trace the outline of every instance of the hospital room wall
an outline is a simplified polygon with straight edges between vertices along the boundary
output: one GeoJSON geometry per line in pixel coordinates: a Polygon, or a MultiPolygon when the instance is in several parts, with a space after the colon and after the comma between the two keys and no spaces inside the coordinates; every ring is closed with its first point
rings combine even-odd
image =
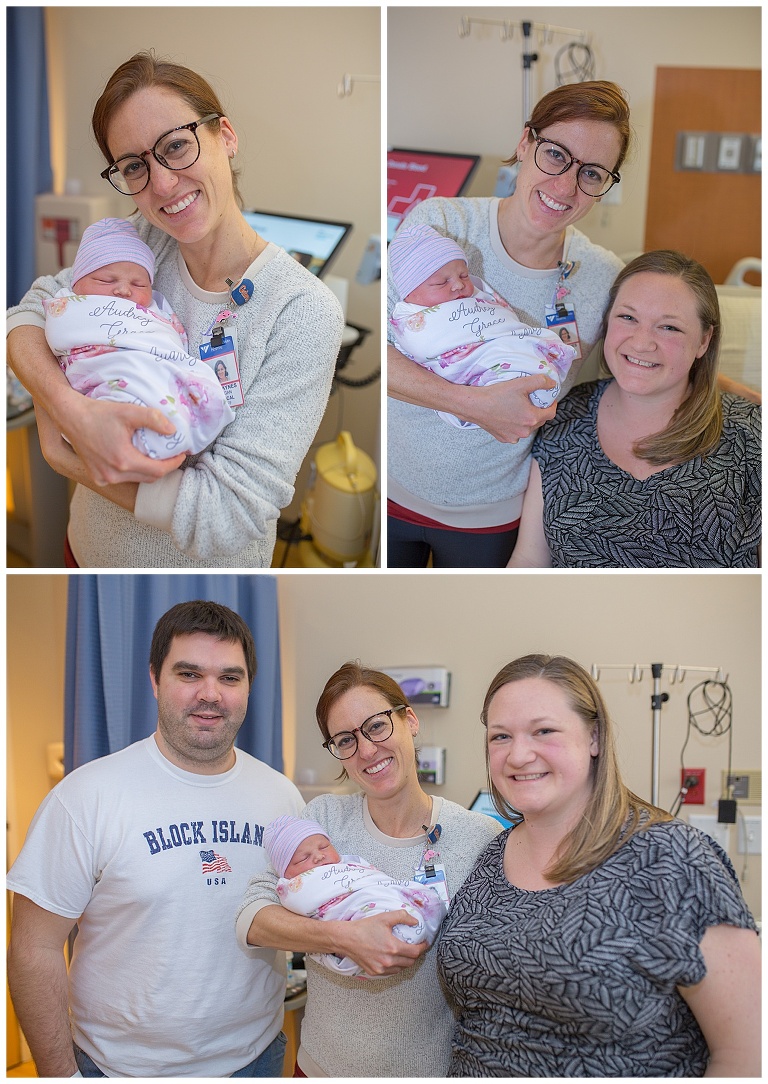
{"type": "MultiPolygon", "coordinates": [[[[733,770],[755,769],[761,765],[760,576],[749,574],[512,574],[505,576],[435,574],[429,578],[405,574],[309,575],[298,573],[278,577],[283,686],[285,771],[300,782],[312,774],[320,788],[334,785],[338,765],[323,749],[313,710],[327,678],[342,662],[356,658],[375,667],[442,665],[453,675],[449,708],[420,707],[420,744],[446,748],[446,784],[426,788],[466,805],[484,784],[483,732],[478,718],[487,684],[505,662],[528,652],[563,653],[585,666],[664,662],[663,688],[671,697],[661,712],[660,805],[669,809],[679,788],[681,752],[688,727],[687,696],[704,676],[690,670],[681,684],[669,684],[669,673],[676,664],[723,668],[733,694],[733,770]]],[[[62,740],[67,577],[43,574],[7,577],[8,793],[9,859],[16,854],[35,810],[49,788],[46,766],[46,744],[62,740]]],[[[628,671],[603,669],[599,685],[617,727],[620,762],[628,785],[642,796],[650,796],[652,733],[650,674],[630,685],[628,671]]],[[[722,769],[727,767],[728,737],[704,738],[694,732],[685,753],[685,766],[706,769],[706,806],[683,806],[683,813],[713,813],[722,769]]],[[[751,909],[760,916],[761,858],[750,856],[743,888],[751,909]]],[[[741,873],[744,859],[737,854],[732,827],[730,852],[741,873]]],[[[760,815],[760,807],[742,806],[742,813],[760,815]]],[[[698,720],[705,730],[711,719],[698,720]]]]}
{"type": "MultiPolygon", "coordinates": [[[[623,167],[619,207],[601,202],[579,226],[593,241],[620,254],[643,251],[651,144],[655,71],[657,67],[761,68],[761,7],[635,7],[631,6],[510,8],[465,6],[461,7],[391,7],[388,11],[388,129],[386,135],[389,145],[480,154],[484,158],[466,194],[491,196],[501,160],[512,155],[522,130],[522,39],[520,24],[524,20],[587,32],[595,60],[595,78],[617,81],[629,95],[636,147],[623,167]],[[499,25],[473,25],[468,37],[459,37],[460,19],[467,14],[474,19],[506,20],[515,26],[512,39],[502,42],[499,25]]],[[[530,48],[539,54],[531,80],[531,105],[556,86],[554,56],[572,38],[558,34],[543,44],[535,34],[530,48]]],[[[735,115],[730,131],[743,131],[735,115]]],[[[712,208],[712,214],[727,214],[727,208],[712,208]]]]}
{"type": "MultiPolygon", "coordinates": [[[[91,132],[90,119],[94,104],[111,72],[136,51],[152,49],[201,73],[215,87],[241,138],[236,163],[246,207],[353,222],[353,228],[330,271],[349,282],[347,320],[373,332],[353,353],[345,374],[356,379],[370,374],[380,362],[380,284],[359,285],[354,279],[370,236],[380,232],[381,148],[380,83],[357,83],[350,97],[338,97],[337,87],[345,73],[380,76],[380,11],[376,8],[184,7],[96,7],[52,7],[46,8],[55,181],[58,192],[69,178],[80,182],[84,193],[104,193],[99,173],[105,167],[91,132]]],[[[340,426],[350,429],[356,443],[377,460],[380,402],[380,383],[360,389],[345,389],[333,395],[316,443],[334,439],[340,426]]],[[[115,194],[115,214],[129,214],[131,200],[115,194]]]]}

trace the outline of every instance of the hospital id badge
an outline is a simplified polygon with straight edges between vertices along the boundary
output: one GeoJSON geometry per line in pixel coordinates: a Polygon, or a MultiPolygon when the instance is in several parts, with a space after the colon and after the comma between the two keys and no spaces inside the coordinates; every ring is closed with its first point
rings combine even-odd
{"type": "Polygon", "coordinates": [[[547,306],[545,311],[546,325],[547,329],[554,331],[564,343],[575,348],[576,352],[572,360],[578,360],[582,358],[582,353],[573,305],[558,300],[554,305],[547,306]]]}
{"type": "Polygon", "coordinates": [[[447,907],[451,904],[447,889],[445,870],[443,864],[436,860],[428,859],[414,873],[413,880],[427,887],[434,889],[447,907]]]}
{"type": "Polygon", "coordinates": [[[226,329],[218,324],[212,332],[210,341],[201,343],[199,348],[200,358],[213,370],[221,385],[229,406],[235,408],[243,404],[244,400],[237,358],[237,347],[236,330],[233,326],[226,329]]]}

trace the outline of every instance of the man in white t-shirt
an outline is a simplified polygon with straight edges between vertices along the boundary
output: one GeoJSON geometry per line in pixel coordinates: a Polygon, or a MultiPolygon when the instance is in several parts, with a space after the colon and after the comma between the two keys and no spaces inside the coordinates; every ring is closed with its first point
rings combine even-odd
{"type": "Polygon", "coordinates": [[[213,602],[193,601],[174,606],[157,622],[150,652],[150,678],[159,708],[155,734],[72,772],[50,792],[35,815],[21,853],[8,874],[8,887],[15,893],[8,973],[13,1002],[40,1076],[211,1077],[281,1075],[285,1040],[281,1033],[285,987],[285,953],[238,946],[233,919],[250,878],[269,866],[262,844],[263,828],[278,815],[300,813],[305,803],[289,779],[233,745],[245,715],[256,663],[251,631],[234,611],[213,602]],[[75,924],[78,930],[68,974],[63,947],[75,924]]]}

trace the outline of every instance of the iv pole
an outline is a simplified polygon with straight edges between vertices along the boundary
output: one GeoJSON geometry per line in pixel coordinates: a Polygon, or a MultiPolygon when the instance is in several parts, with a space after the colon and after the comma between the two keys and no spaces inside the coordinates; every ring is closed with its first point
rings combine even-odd
{"type": "MultiPolygon", "coordinates": [[[[525,125],[530,118],[531,96],[531,78],[533,65],[539,58],[539,54],[531,50],[531,36],[533,30],[539,32],[548,43],[555,33],[568,35],[582,44],[588,44],[588,36],[585,31],[566,27],[524,21],[519,24],[523,39],[522,48],[523,94],[522,98],[523,106],[522,124],[525,125]]],[[[459,37],[469,37],[473,23],[500,27],[502,42],[513,38],[516,24],[506,20],[487,19],[471,16],[464,16],[460,19],[459,30],[459,37]]]]}
{"type": "MultiPolygon", "coordinates": [[[[641,682],[644,669],[650,669],[653,680],[653,693],[651,697],[652,719],[652,761],[651,800],[654,805],[658,805],[659,799],[661,715],[662,706],[669,700],[669,694],[661,691],[661,678],[664,663],[635,664],[630,668],[625,664],[611,664],[605,665],[592,663],[591,673],[594,680],[599,682],[601,669],[629,669],[629,683],[641,682]]],[[[670,684],[684,681],[687,670],[715,675],[712,680],[723,681],[722,668],[712,667],[683,666],[678,664],[672,671],[670,678],[670,684]]]]}

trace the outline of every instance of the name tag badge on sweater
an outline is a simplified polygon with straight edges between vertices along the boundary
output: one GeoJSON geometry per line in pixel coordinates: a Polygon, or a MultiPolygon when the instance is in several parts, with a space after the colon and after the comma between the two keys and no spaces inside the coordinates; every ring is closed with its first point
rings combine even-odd
{"type": "Polygon", "coordinates": [[[435,890],[446,906],[450,905],[444,865],[439,860],[439,854],[427,852],[424,857],[420,866],[414,873],[413,880],[435,890]]]}
{"type": "Polygon", "coordinates": [[[547,329],[555,331],[563,342],[575,348],[576,352],[574,360],[582,359],[582,354],[574,308],[571,303],[559,300],[553,305],[548,305],[545,310],[546,324],[547,329]]]}
{"type": "Polygon", "coordinates": [[[237,357],[237,335],[235,327],[225,327],[221,324],[216,324],[212,330],[209,341],[201,343],[199,349],[201,359],[213,370],[223,388],[228,405],[233,408],[240,406],[244,401],[237,357]]]}

